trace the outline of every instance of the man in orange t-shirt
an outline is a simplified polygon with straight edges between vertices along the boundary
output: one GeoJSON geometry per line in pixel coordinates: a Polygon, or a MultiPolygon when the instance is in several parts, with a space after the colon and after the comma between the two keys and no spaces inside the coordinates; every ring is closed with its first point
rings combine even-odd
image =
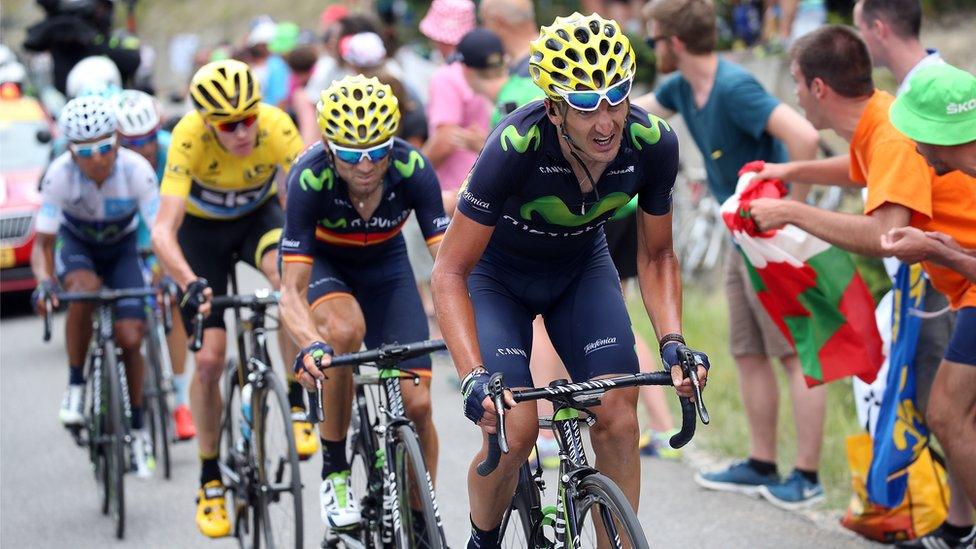
{"type": "MultiPolygon", "coordinates": [[[[838,247],[863,255],[879,257],[888,255],[881,239],[893,229],[908,226],[949,235],[965,248],[976,248],[976,180],[956,171],[938,177],[916,150],[915,143],[896,130],[887,117],[893,96],[874,89],[867,49],[855,33],[844,26],[826,26],[803,37],[793,46],[790,70],[795,81],[798,100],[808,119],[819,129],[831,129],[850,142],[850,164],[848,173],[833,173],[834,179],[852,186],[866,186],[868,195],[863,215],[827,211],[793,201],[774,199],[752,200],[750,212],[760,229],[766,230],[792,224],[838,247]]],[[[976,413],[976,313],[976,286],[960,273],[925,260],[922,264],[936,289],[945,294],[957,315],[955,329],[935,378],[925,415],[927,422],[945,449],[949,463],[970,500],[976,501],[976,413]]],[[[828,160],[789,163],[779,166],[789,180],[802,181],[821,179],[833,163],[828,160]]]]}

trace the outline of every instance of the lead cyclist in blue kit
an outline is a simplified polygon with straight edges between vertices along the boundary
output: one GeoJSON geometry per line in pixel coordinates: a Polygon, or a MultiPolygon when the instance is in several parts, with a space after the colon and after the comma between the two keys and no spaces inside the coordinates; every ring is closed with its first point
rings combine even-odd
{"type": "MultiPolygon", "coordinates": [[[[507,416],[509,453],[503,456],[495,473],[479,477],[473,468],[486,454],[488,433],[494,432],[496,416],[485,386],[492,372],[502,372],[507,387],[533,386],[529,363],[533,317],[541,313],[552,342],[574,381],[639,372],[630,321],[602,227],[611,216],[639,193],[638,279],[645,305],[680,396],[692,396],[691,381],[682,379],[676,351],[681,338],[681,290],[679,265],[672,248],[671,194],[678,167],[677,139],[667,123],[628,102],[636,65],[633,50],[616,21],[575,13],[541,29],[539,38],[530,44],[530,74],[547,98],[526,105],[505,118],[492,133],[460,193],[457,212],[439,250],[431,281],[438,321],[462,382],[465,415],[482,428],[485,441],[468,474],[472,529],[468,547],[497,548],[500,522],[514,490],[519,468],[531,451],[538,432],[536,404],[507,402],[513,407],[507,416]]],[[[636,510],[640,484],[636,387],[608,392],[594,411],[600,420],[589,430],[598,469],[616,481],[636,510]]],[[[706,367],[699,366],[700,384],[704,386],[708,358],[699,353],[706,367]]]]}

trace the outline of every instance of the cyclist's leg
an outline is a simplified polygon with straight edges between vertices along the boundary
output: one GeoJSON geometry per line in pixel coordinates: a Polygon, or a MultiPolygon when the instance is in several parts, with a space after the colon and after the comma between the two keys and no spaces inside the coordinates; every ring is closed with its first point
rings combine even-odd
{"type": "MultiPolygon", "coordinates": [[[[506,386],[516,388],[533,386],[529,365],[529,353],[532,343],[532,320],[535,315],[500,281],[505,276],[479,265],[469,277],[468,286],[478,328],[478,340],[485,368],[490,372],[503,372],[506,386]]],[[[488,438],[483,436],[483,445],[472,461],[468,474],[468,487],[472,522],[479,530],[488,532],[499,528],[503,514],[510,504],[518,478],[518,470],[530,454],[538,434],[538,417],[535,402],[525,402],[506,412],[506,426],[510,452],[502,456],[497,469],[490,476],[482,477],[477,474],[476,466],[486,457],[488,438]]]]}
{"type": "MultiPolygon", "coordinates": [[[[69,304],[65,326],[65,338],[68,361],[69,380],[68,387],[59,415],[62,422],[66,425],[79,425],[82,421],[82,399],[85,380],[83,372],[88,345],[92,336],[91,316],[94,309],[94,304],[75,302],[69,304]]],[[[84,292],[97,291],[101,286],[101,282],[95,271],[95,264],[91,256],[90,248],[65,231],[60,232],[54,250],[56,273],[62,287],[69,292],[84,292]]]]}
{"type": "MultiPolygon", "coordinates": [[[[545,315],[546,326],[554,345],[574,381],[639,372],[638,362],[634,347],[634,337],[616,271],[606,251],[595,253],[545,315]]],[[[636,510],[640,491],[640,463],[638,449],[639,432],[636,412],[638,388],[626,388],[607,392],[601,399],[601,404],[593,409],[598,419],[590,429],[591,442],[596,454],[596,467],[616,482],[636,510]]]]}
{"type": "Polygon", "coordinates": [[[945,449],[947,457],[960,484],[972,503],[976,504],[976,468],[972,467],[976,460],[976,342],[971,335],[976,332],[976,307],[964,307],[958,311],[953,336],[933,383],[926,413],[926,419],[945,449]]]}
{"type": "MultiPolygon", "coordinates": [[[[325,419],[319,426],[323,459],[320,490],[320,512],[323,522],[334,528],[346,528],[360,521],[358,502],[349,484],[350,466],[346,453],[346,438],[352,412],[351,405],[353,393],[352,372],[350,368],[337,368],[329,371],[327,377],[322,383],[324,404],[329,408],[325,411],[325,419]]],[[[312,275],[307,298],[320,336],[339,354],[359,351],[366,330],[362,312],[349,286],[325,258],[318,256],[313,259],[312,275]]]]}
{"type": "MultiPolygon", "coordinates": [[[[369,274],[364,273],[353,283],[355,294],[359,299],[365,319],[365,342],[368,349],[391,343],[407,343],[425,340],[430,336],[425,317],[424,309],[407,255],[398,253],[379,260],[384,266],[380,269],[371,269],[369,274]]],[[[420,385],[414,385],[411,380],[401,381],[401,388],[406,414],[413,422],[420,439],[428,470],[432,479],[436,479],[438,456],[438,442],[437,433],[432,419],[430,390],[431,374],[431,359],[428,354],[399,363],[401,368],[412,371],[421,376],[420,385]]]]}

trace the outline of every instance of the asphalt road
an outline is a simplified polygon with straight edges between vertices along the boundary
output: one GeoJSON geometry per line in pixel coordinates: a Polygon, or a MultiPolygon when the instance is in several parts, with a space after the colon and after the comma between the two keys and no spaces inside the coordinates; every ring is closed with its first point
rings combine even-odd
{"type": "MultiPolygon", "coordinates": [[[[74,548],[135,547],[233,547],[232,540],[209,541],[198,534],[193,521],[199,469],[195,442],[176,444],[173,453],[173,479],[141,481],[130,474],[126,478],[126,538],[121,542],[114,539],[111,521],[99,513],[95,482],[84,451],[76,446],[57,421],[57,412],[66,381],[62,315],[58,319],[51,344],[41,343],[41,322],[5,298],[0,326],[0,546],[13,548],[30,547],[74,548]]],[[[781,511],[761,501],[733,494],[707,492],[694,485],[689,465],[645,458],[643,462],[640,517],[653,547],[755,548],[762,547],[867,547],[872,546],[828,522],[815,522],[804,516],[781,511]]],[[[479,435],[461,414],[459,393],[450,382],[451,365],[443,359],[436,362],[433,385],[435,421],[442,441],[437,496],[451,547],[464,548],[468,527],[465,475],[479,435]]],[[[316,547],[324,531],[319,519],[317,491],[320,462],[317,458],[303,464],[306,547],[316,547]]],[[[721,429],[721,418],[714,418],[710,429],[721,429]]],[[[554,504],[552,487],[545,496],[554,504]]]]}

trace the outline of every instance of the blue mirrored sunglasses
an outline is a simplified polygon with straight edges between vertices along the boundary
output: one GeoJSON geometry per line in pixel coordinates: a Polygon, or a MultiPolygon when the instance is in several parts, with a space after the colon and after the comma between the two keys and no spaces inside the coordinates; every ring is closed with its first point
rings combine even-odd
{"type": "Polygon", "coordinates": [[[609,105],[614,106],[618,105],[628,97],[631,87],[632,79],[627,79],[605,89],[588,91],[567,91],[557,89],[557,93],[566,100],[569,105],[575,109],[583,111],[594,111],[599,107],[600,101],[605,99],[609,105]]]}
{"type": "Polygon", "coordinates": [[[378,162],[384,159],[391,151],[393,147],[393,138],[384,143],[367,149],[362,149],[348,148],[335,145],[330,142],[329,147],[333,154],[342,161],[349,164],[358,164],[367,158],[372,162],[378,162]]]}
{"type": "Polygon", "coordinates": [[[71,143],[69,147],[76,155],[82,158],[91,158],[96,152],[100,155],[106,155],[116,146],[116,135],[95,142],[82,144],[71,143]]]}

